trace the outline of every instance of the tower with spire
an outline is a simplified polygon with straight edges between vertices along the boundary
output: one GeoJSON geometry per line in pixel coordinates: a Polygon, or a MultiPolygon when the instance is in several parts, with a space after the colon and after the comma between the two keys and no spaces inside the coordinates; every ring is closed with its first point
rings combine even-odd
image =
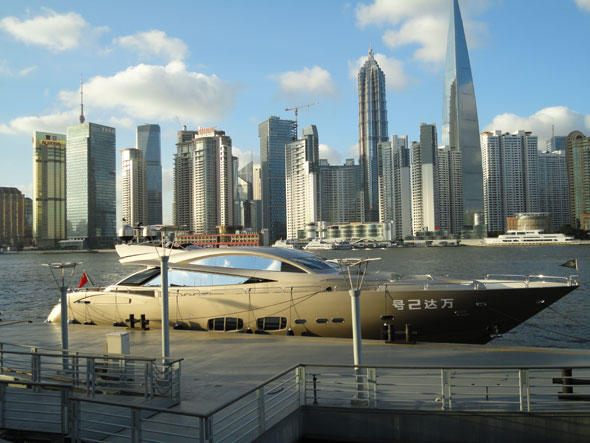
{"type": "Polygon", "coordinates": [[[466,225],[472,225],[475,214],[483,212],[483,181],[479,126],[474,88],[467,45],[458,0],[452,0],[447,46],[444,86],[443,107],[442,142],[452,150],[460,151],[462,159],[462,185],[463,191],[462,202],[466,225]]]}
{"type": "Polygon", "coordinates": [[[388,129],[386,103],[385,76],[374,57],[372,45],[368,53],[368,58],[361,68],[358,74],[359,114],[359,162],[362,167],[364,176],[364,183],[365,221],[378,221],[379,196],[378,191],[378,156],[377,147],[379,143],[388,141],[388,129]]]}
{"type": "Polygon", "coordinates": [[[80,76],[80,113],[79,120],[81,124],[85,122],[84,112],[83,107],[83,82],[82,73],[80,76]]]}

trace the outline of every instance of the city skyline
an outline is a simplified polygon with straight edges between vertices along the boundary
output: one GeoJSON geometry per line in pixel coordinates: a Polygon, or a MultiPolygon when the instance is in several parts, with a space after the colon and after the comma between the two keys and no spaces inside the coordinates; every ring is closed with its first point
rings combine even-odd
{"type": "MultiPolygon", "coordinates": [[[[223,12],[224,18],[236,28],[225,40],[207,33],[208,48],[202,48],[198,37],[209,28],[184,32],[172,18],[179,20],[176,8],[156,13],[149,7],[141,11],[131,5],[119,5],[123,10],[132,9],[139,19],[131,23],[108,20],[92,6],[49,1],[45,10],[36,2],[26,6],[6,4],[0,14],[0,39],[5,51],[0,67],[1,89],[10,104],[0,113],[0,142],[9,156],[2,168],[2,186],[14,186],[31,196],[30,139],[33,130],[62,132],[76,122],[79,111],[78,79],[81,71],[85,78],[85,111],[89,120],[117,128],[117,150],[134,145],[136,126],[146,123],[161,124],[165,222],[171,219],[171,174],[176,135],[181,125],[221,127],[233,135],[235,154],[242,158],[259,157],[257,125],[273,114],[291,120],[293,115],[282,110],[287,106],[318,101],[319,105],[299,113],[300,127],[316,124],[323,137],[319,156],[341,165],[346,157],[358,156],[358,117],[356,76],[370,46],[386,75],[389,131],[418,140],[419,121],[432,121],[441,126],[443,60],[450,1],[435,0],[421,2],[421,9],[411,5],[418,2],[363,2],[344,5],[324,4],[316,6],[310,25],[324,26],[317,37],[288,34],[271,18],[291,17],[294,21],[306,8],[265,3],[256,6],[236,4],[232,11],[212,4],[197,9],[204,18],[223,12]],[[241,41],[238,52],[231,37],[240,31],[242,16],[250,28],[256,21],[262,7],[268,12],[269,28],[241,41]],[[179,80],[168,98],[161,95],[171,78],[179,80]],[[247,61],[255,54],[259,55],[255,70],[247,61]],[[50,26],[53,20],[62,20],[58,33],[50,26]],[[210,87],[211,95],[200,95],[202,84],[210,87]],[[291,49],[279,54],[274,51],[275,45],[291,49]],[[437,52],[436,40],[442,41],[442,54],[437,52]],[[52,39],[45,38],[48,25],[52,30],[52,39]],[[182,84],[190,94],[177,94],[182,84]],[[153,94],[139,93],[154,85],[153,94]],[[194,100],[204,102],[191,110],[194,100]]],[[[540,2],[533,18],[550,20],[560,32],[539,34],[533,23],[521,19],[531,14],[525,3],[509,5],[489,0],[461,3],[476,90],[481,129],[500,129],[504,131],[530,130],[539,135],[539,148],[550,135],[552,123],[557,135],[567,135],[573,128],[589,133],[590,117],[585,100],[576,90],[586,87],[581,74],[589,62],[570,54],[582,52],[590,38],[583,30],[590,20],[590,11],[583,1],[540,2]],[[518,69],[505,71],[502,60],[518,60],[518,69]],[[542,88],[543,82],[552,84],[552,88],[542,88]]],[[[116,170],[120,178],[120,158],[116,170]]]]}

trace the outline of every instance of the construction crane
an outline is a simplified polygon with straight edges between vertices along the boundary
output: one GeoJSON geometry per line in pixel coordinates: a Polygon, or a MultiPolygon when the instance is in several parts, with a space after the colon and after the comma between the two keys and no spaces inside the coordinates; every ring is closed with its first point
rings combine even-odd
{"type": "Polygon", "coordinates": [[[289,108],[285,108],[285,111],[294,111],[295,117],[295,138],[297,138],[298,122],[298,110],[302,108],[308,108],[310,107],[318,104],[318,102],[302,105],[297,105],[289,108]]]}

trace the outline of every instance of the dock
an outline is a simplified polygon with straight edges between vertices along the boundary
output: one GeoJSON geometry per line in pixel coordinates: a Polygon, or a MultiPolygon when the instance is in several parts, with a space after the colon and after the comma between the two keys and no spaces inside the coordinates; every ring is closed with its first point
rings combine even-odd
{"type": "MultiPolygon", "coordinates": [[[[455,392],[446,399],[444,394],[431,395],[428,390],[410,395],[401,387],[428,379],[433,387],[433,392],[440,391],[440,379],[451,368],[462,368],[462,377],[474,386],[479,385],[482,376],[486,376],[486,419],[499,420],[495,414],[506,410],[506,405],[530,418],[531,405],[539,411],[539,406],[521,392],[519,405],[518,392],[514,400],[507,391],[497,397],[500,404],[494,413],[493,401],[488,401],[488,385],[493,386],[493,377],[499,377],[503,389],[513,382],[517,389],[526,368],[545,368],[544,394],[552,403],[545,403],[540,413],[563,414],[573,407],[580,421],[572,420],[569,414],[566,421],[576,429],[571,441],[590,423],[590,402],[560,402],[557,394],[565,389],[553,383],[556,373],[546,368],[590,368],[590,350],[479,345],[466,345],[417,343],[410,345],[370,340],[363,341],[363,366],[368,368],[364,379],[353,379],[348,386],[345,377],[352,374],[352,341],[348,339],[207,332],[170,330],[171,358],[182,359],[180,403],[168,409],[173,413],[206,416],[240,398],[255,394],[254,406],[260,408],[260,392],[299,397],[299,393],[286,388],[303,376],[307,390],[302,404],[297,398],[298,409],[289,410],[289,417],[272,425],[277,426],[281,423],[294,435],[302,430],[302,422],[309,423],[312,437],[321,431],[320,414],[325,423],[337,423],[342,413],[357,423],[369,410],[381,417],[393,405],[400,411],[396,418],[412,412],[409,421],[424,420],[451,408],[451,400],[456,411],[460,399],[473,402],[482,400],[469,398],[469,386],[463,386],[464,393],[450,381],[455,392]],[[376,384],[375,370],[380,378],[380,396],[376,395],[378,389],[370,387],[360,400],[368,409],[364,411],[350,410],[350,397],[355,395],[356,386],[376,384]],[[283,379],[284,387],[271,389],[267,382],[281,373],[271,384],[283,379]],[[394,382],[392,367],[396,367],[400,383],[394,382]],[[493,369],[497,375],[490,376],[486,369],[493,369]],[[313,409],[318,403],[329,408],[313,409]],[[316,392],[316,378],[322,388],[316,392]],[[389,397],[382,396],[387,390],[389,397]]],[[[102,354],[105,350],[106,334],[114,332],[129,332],[132,356],[158,358],[161,351],[161,329],[148,330],[69,324],[70,352],[102,354]]],[[[14,323],[0,325],[0,342],[31,345],[44,349],[59,349],[60,337],[59,325],[14,323]]],[[[269,431],[269,426],[257,421],[253,421],[259,431],[269,431]]],[[[456,421],[458,412],[447,412],[445,417],[456,421]]],[[[273,441],[269,434],[262,432],[262,441],[273,441]]],[[[204,428],[201,441],[207,441],[207,432],[204,428]]],[[[589,375],[578,371],[572,378],[589,375]]]]}

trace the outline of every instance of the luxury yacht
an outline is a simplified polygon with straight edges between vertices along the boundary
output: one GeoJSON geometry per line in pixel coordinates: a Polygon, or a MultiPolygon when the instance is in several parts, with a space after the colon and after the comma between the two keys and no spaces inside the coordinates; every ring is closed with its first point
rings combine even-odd
{"type": "MultiPolygon", "coordinates": [[[[118,245],[121,264],[145,267],[109,287],[73,290],[68,293],[68,320],[83,323],[129,325],[130,319],[145,316],[151,327],[161,327],[161,307],[162,299],[159,253],[169,254],[169,326],[199,330],[340,337],[351,337],[351,305],[349,291],[351,281],[344,262],[328,261],[305,251],[276,248],[216,248],[185,250],[138,246],[118,245]]],[[[494,337],[513,328],[578,287],[577,277],[517,276],[490,276],[477,280],[434,279],[430,276],[395,278],[376,273],[363,276],[360,309],[363,338],[378,339],[383,337],[384,323],[392,324],[396,331],[403,331],[407,326],[416,340],[439,342],[486,343],[494,337]]],[[[58,302],[48,317],[49,322],[60,322],[60,306],[58,302]]],[[[351,269],[352,283],[356,284],[357,269],[351,269]]]]}

